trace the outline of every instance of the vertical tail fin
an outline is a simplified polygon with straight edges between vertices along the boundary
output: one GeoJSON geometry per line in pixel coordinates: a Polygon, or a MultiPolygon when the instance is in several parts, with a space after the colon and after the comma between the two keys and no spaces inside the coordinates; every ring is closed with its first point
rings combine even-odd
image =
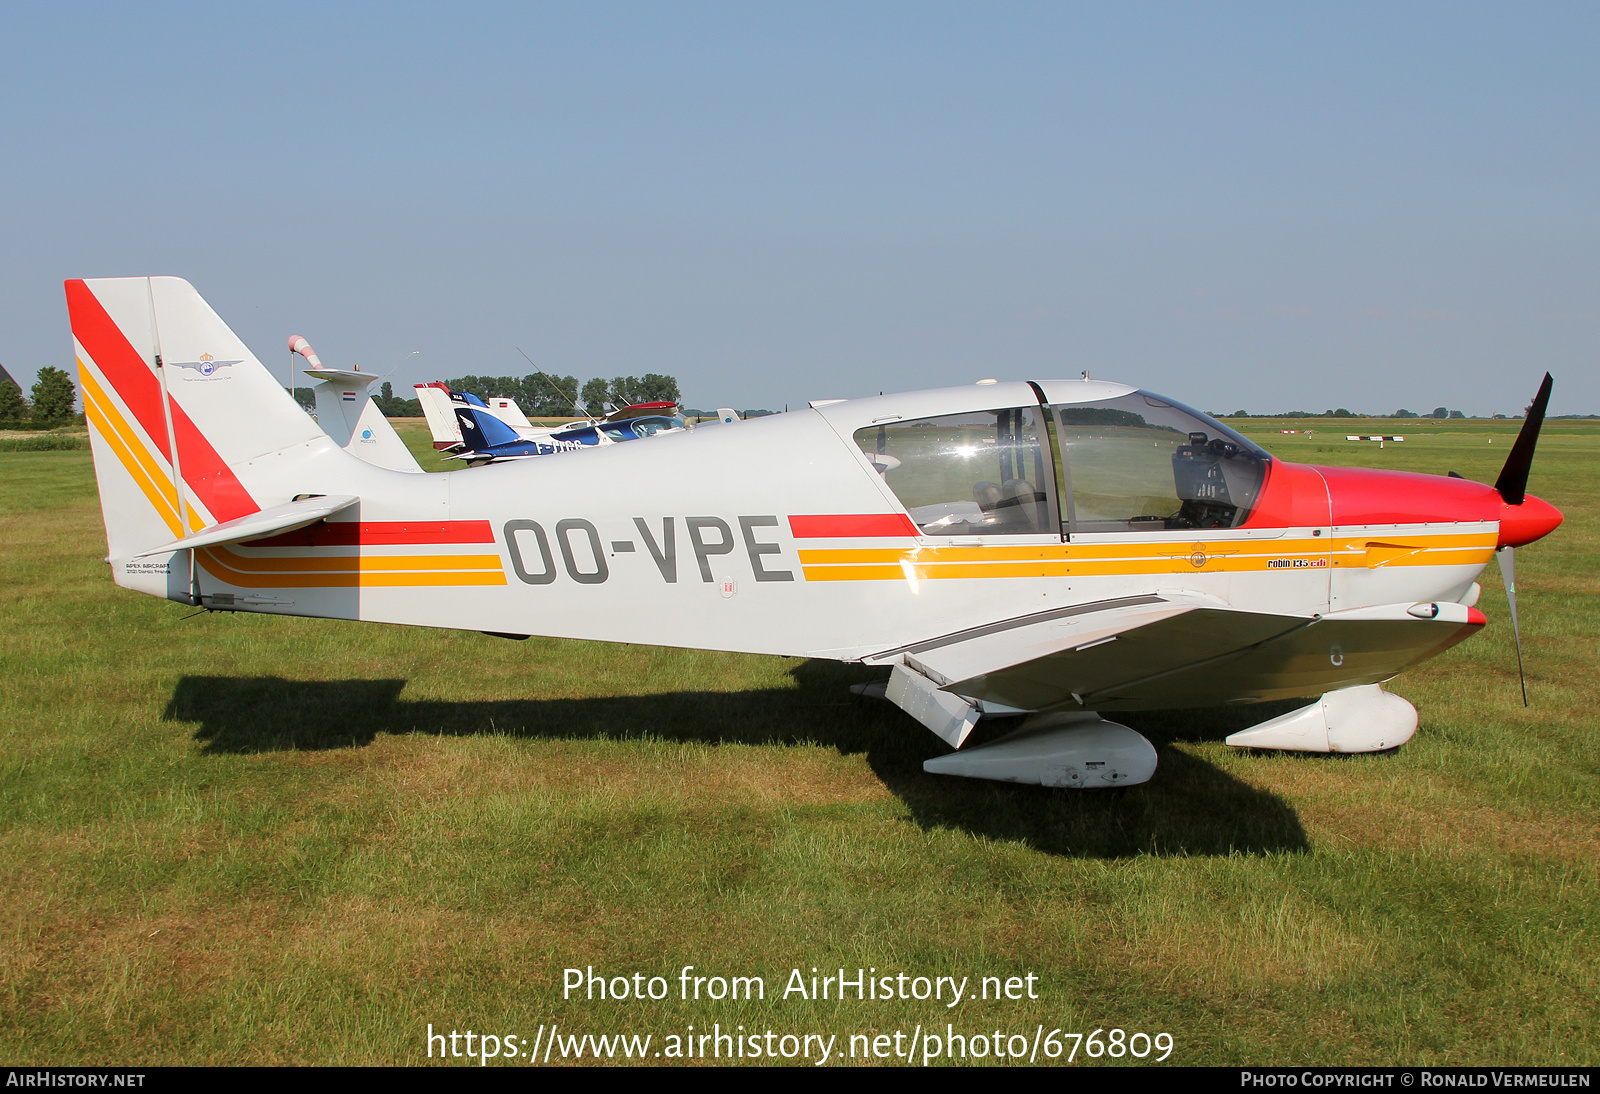
{"type": "Polygon", "coordinates": [[[535,429],[519,406],[513,399],[502,397],[491,397],[487,401],[492,413],[516,432],[519,436],[526,437],[533,433],[535,429]]]}
{"type": "Polygon", "coordinates": [[[498,445],[518,442],[522,439],[513,428],[497,417],[483,409],[458,404],[454,407],[465,447],[473,451],[486,449],[498,445]]]}
{"type": "Polygon", "coordinates": [[[440,382],[434,382],[415,385],[415,390],[431,432],[433,444],[436,451],[445,451],[459,449],[462,443],[461,431],[454,414],[448,386],[440,382]]]}
{"type": "Polygon", "coordinates": [[[371,398],[370,385],[381,378],[377,375],[343,370],[311,369],[304,372],[315,379],[314,396],[317,409],[317,423],[341,448],[368,463],[391,470],[421,474],[422,469],[376,403],[371,398]]]}
{"type": "MultiPolygon", "coordinates": [[[[121,559],[206,526],[251,514],[264,507],[240,474],[254,459],[328,439],[188,283],[175,277],[68,280],[65,287],[111,559],[121,559]]],[[[151,583],[165,585],[166,575],[155,576],[153,562],[151,583]]]]}

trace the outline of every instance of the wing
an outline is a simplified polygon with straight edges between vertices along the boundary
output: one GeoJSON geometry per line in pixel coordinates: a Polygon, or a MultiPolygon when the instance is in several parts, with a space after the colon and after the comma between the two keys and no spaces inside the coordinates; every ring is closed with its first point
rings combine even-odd
{"type": "Polygon", "coordinates": [[[1026,616],[922,642],[872,659],[897,661],[933,682],[940,690],[995,706],[1031,711],[1058,709],[1128,710],[1204,706],[1321,694],[1342,687],[1379,682],[1461,640],[1482,625],[1482,615],[1460,604],[1432,605],[1432,616],[1419,616],[1411,604],[1310,617],[1239,611],[1215,601],[1151,594],[1026,616]]]}

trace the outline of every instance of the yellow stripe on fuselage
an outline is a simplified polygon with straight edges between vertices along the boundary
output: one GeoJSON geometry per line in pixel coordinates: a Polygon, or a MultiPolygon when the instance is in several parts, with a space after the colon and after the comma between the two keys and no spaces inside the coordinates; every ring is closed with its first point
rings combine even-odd
{"type": "MultiPolygon", "coordinates": [[[[197,551],[202,568],[216,578],[240,588],[381,587],[491,585],[507,585],[500,556],[484,554],[372,555],[328,555],[248,557],[222,547],[197,551]]],[[[78,361],[87,418],[176,538],[182,535],[173,483],[82,361],[78,361]]],[[[193,509],[189,511],[192,529],[205,527],[193,509]]]]}
{"type": "Polygon", "coordinates": [[[355,556],[257,559],[241,557],[223,547],[197,551],[202,568],[215,577],[239,588],[332,588],[503,585],[507,584],[498,556],[355,556]],[[262,562],[289,563],[300,567],[302,572],[265,571],[252,568],[262,562]],[[229,563],[240,563],[252,569],[237,569],[229,563]],[[459,561],[463,565],[452,567],[448,563],[459,561]]]}
{"type": "Polygon", "coordinates": [[[798,555],[807,580],[823,581],[1137,575],[1266,571],[1280,569],[1291,572],[1334,567],[1427,566],[1483,564],[1491,557],[1497,538],[1494,533],[1443,533],[1346,542],[1331,551],[1329,541],[1318,538],[1098,544],[992,545],[891,548],[828,548],[799,550],[798,555]]]}
{"type": "Polygon", "coordinates": [[[455,571],[490,570],[504,574],[500,556],[483,554],[461,555],[331,555],[258,557],[241,555],[224,547],[214,547],[212,552],[232,569],[246,573],[275,574],[319,572],[356,572],[406,570],[421,571],[455,571]]]}

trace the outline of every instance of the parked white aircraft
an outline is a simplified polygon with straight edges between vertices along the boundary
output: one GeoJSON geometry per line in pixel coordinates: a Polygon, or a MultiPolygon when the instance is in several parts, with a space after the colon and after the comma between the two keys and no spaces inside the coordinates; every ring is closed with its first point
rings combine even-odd
{"type": "Polygon", "coordinates": [[[486,400],[470,394],[453,392],[444,382],[436,381],[414,385],[416,394],[430,429],[435,451],[457,452],[465,447],[456,411],[458,402],[486,411],[509,427],[516,435],[526,440],[543,438],[564,427],[537,427],[532,424],[515,401],[505,397],[492,397],[486,400]]]}
{"type": "MultiPolygon", "coordinates": [[[[366,462],[388,469],[416,473],[423,471],[396,432],[370,397],[370,386],[380,378],[378,374],[361,372],[358,365],[348,370],[326,368],[304,337],[292,334],[287,340],[291,353],[301,355],[311,367],[304,370],[304,374],[312,379],[317,424],[342,448],[366,462]]],[[[232,375],[219,367],[240,365],[243,361],[212,361],[209,372],[198,368],[204,378],[226,380],[232,375]]]]}
{"type": "Polygon", "coordinates": [[[1314,704],[1228,738],[1235,745],[1322,751],[1379,751],[1405,742],[1418,726],[1415,708],[1379,684],[1482,627],[1475,581],[1491,556],[1548,535],[1562,514],[1524,491],[1549,377],[1495,487],[1456,478],[1289,464],[1182,404],[1122,384],[1085,380],[1006,382],[814,404],[803,411],[464,472],[406,475],[354,459],[307,418],[188,283],[174,277],[68,281],[66,289],[115,581],[128,589],[212,608],[835,659],[891,667],[885,695],[957,749],[924,765],[935,772],[1080,788],[1137,784],[1154,774],[1156,752],[1141,735],[1102,716],[1124,710],[1253,702],[1322,694],[1314,704]],[[981,715],[1030,713],[1019,732],[978,748],[960,748],[981,715]],[[230,362],[225,370],[175,367],[203,360],[230,362]]]}

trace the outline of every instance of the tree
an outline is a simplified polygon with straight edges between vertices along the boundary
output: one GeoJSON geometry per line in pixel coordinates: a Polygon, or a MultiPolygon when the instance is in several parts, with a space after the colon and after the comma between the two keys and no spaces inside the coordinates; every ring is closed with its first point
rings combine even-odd
{"type": "Polygon", "coordinates": [[[581,396],[585,411],[591,416],[598,417],[606,414],[605,405],[610,399],[611,394],[607,383],[604,379],[596,377],[590,380],[583,385],[581,396]]]}
{"type": "Polygon", "coordinates": [[[523,378],[522,385],[525,397],[518,402],[529,417],[567,417],[575,414],[581,388],[576,376],[553,376],[537,374],[531,374],[523,378]]]}
{"type": "Polygon", "coordinates": [[[1464,419],[1465,417],[1464,412],[1457,410],[1451,410],[1449,413],[1449,418],[1454,419],[1464,419]]]}
{"type": "Polygon", "coordinates": [[[32,389],[34,420],[46,425],[58,425],[71,419],[76,398],[76,390],[70,377],[65,371],[51,366],[40,370],[38,380],[32,389]]]}
{"type": "Polygon", "coordinates": [[[385,381],[381,386],[380,393],[372,398],[381,413],[387,417],[419,417],[423,415],[419,400],[394,397],[391,382],[385,381]]]}
{"type": "Polygon", "coordinates": [[[675,404],[681,399],[679,387],[675,377],[660,374],[648,373],[639,379],[637,391],[640,396],[639,402],[669,401],[675,404]]]}
{"type": "Polygon", "coordinates": [[[29,407],[18,386],[8,380],[0,380],[0,424],[11,425],[20,424],[26,421],[29,415],[29,407]]]}
{"type": "Polygon", "coordinates": [[[610,384],[611,401],[617,406],[632,405],[650,402],[678,402],[680,397],[678,385],[674,377],[650,373],[641,377],[627,376],[613,378],[610,384]]]}
{"type": "Polygon", "coordinates": [[[1434,409],[1430,416],[1435,419],[1443,419],[1448,418],[1449,412],[1447,408],[1442,406],[1434,409]]]}
{"type": "Polygon", "coordinates": [[[1404,409],[1399,409],[1391,416],[1398,419],[1413,419],[1418,417],[1417,413],[1404,409]]]}
{"type": "Polygon", "coordinates": [[[609,384],[609,396],[613,405],[620,408],[643,400],[636,398],[638,381],[636,377],[626,376],[613,377],[609,384]]]}

